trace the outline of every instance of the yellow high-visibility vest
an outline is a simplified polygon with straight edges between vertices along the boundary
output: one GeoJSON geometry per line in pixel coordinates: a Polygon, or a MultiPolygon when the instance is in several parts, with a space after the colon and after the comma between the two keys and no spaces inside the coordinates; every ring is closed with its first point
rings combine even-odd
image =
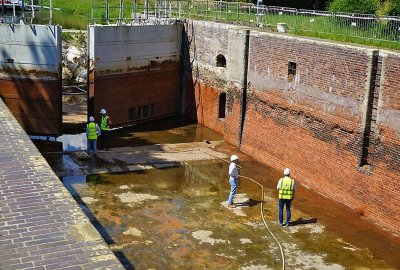
{"type": "Polygon", "coordinates": [[[91,122],[87,124],[88,133],[87,138],[91,140],[96,140],[97,138],[97,124],[93,122],[91,122]]]}
{"type": "Polygon", "coordinates": [[[101,130],[109,130],[108,124],[107,124],[108,122],[108,118],[110,117],[106,116],[102,116],[101,121],[101,130]]]}
{"type": "Polygon", "coordinates": [[[285,176],[285,177],[281,179],[279,187],[279,199],[293,199],[294,187],[294,180],[287,176],[285,176]]]}

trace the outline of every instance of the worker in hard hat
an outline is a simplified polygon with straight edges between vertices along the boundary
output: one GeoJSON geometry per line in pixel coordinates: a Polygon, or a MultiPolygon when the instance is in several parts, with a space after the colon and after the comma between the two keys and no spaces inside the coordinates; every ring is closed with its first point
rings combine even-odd
{"type": "Polygon", "coordinates": [[[285,168],[284,173],[284,177],[280,179],[277,185],[277,189],[279,192],[279,217],[278,224],[282,226],[286,225],[286,227],[290,227],[291,211],[291,204],[294,197],[296,186],[295,180],[290,177],[290,170],[289,168],[285,168]],[[284,205],[286,208],[286,221],[287,222],[283,223],[283,211],[284,205]]]}
{"type": "Polygon", "coordinates": [[[99,127],[94,121],[94,117],[90,115],[89,119],[89,123],[88,123],[86,128],[87,142],[87,153],[90,154],[92,149],[95,156],[97,155],[97,137],[101,135],[101,131],[99,127]]]}
{"type": "Polygon", "coordinates": [[[101,134],[99,144],[100,142],[100,149],[104,149],[108,151],[109,149],[109,133],[110,127],[112,124],[110,118],[107,114],[106,110],[104,108],[100,110],[101,118],[101,134]]]}
{"type": "Polygon", "coordinates": [[[230,159],[231,159],[231,162],[229,166],[229,181],[231,188],[231,189],[228,200],[228,207],[234,208],[236,206],[233,204],[233,200],[237,190],[237,187],[239,174],[237,165],[238,161],[238,156],[234,155],[232,155],[230,159]]]}

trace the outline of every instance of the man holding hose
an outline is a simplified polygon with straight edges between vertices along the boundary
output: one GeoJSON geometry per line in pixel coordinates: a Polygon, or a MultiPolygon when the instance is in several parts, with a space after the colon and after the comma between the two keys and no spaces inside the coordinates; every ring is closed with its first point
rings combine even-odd
{"type": "Polygon", "coordinates": [[[229,181],[231,188],[231,189],[228,200],[228,207],[233,208],[235,208],[235,205],[233,203],[233,199],[236,193],[237,189],[238,180],[239,174],[237,166],[238,160],[238,156],[234,155],[232,155],[231,158],[231,162],[229,166],[229,181]]]}

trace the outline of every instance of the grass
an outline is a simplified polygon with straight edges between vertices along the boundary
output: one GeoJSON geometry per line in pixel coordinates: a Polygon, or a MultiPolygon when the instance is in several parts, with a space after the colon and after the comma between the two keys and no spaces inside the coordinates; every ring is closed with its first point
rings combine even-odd
{"type": "MultiPolygon", "coordinates": [[[[314,37],[342,42],[346,42],[396,50],[400,50],[400,22],[398,25],[390,24],[386,21],[369,22],[365,22],[335,17],[292,15],[284,14],[270,14],[261,16],[262,25],[271,30],[276,29],[277,23],[286,23],[287,27],[288,33],[295,35],[314,37]]],[[[228,6],[209,5],[204,2],[198,2],[189,7],[186,0],[182,4],[183,11],[180,17],[193,19],[215,21],[257,27],[257,17],[253,10],[246,9],[242,8],[237,4],[232,3],[228,6]]],[[[61,9],[62,11],[53,13],[54,21],[66,28],[86,29],[86,25],[91,22],[91,0],[85,0],[80,1],[74,0],[53,0],[53,6],[61,9]]],[[[93,0],[94,5],[93,16],[97,23],[106,23],[106,15],[105,0],[93,0]]],[[[119,0],[109,0],[109,12],[108,17],[111,22],[116,21],[119,17],[119,0]]],[[[123,0],[123,18],[130,18],[132,11],[132,0],[123,0]]],[[[141,13],[144,9],[144,0],[138,0],[136,13],[141,13]]],[[[149,10],[154,12],[154,4],[155,0],[151,0],[149,10]]],[[[49,0],[44,0],[44,5],[49,5],[49,0]]],[[[171,15],[178,18],[177,11],[171,15]]],[[[175,4],[175,0],[170,2],[175,4]]]]}
{"type": "MultiPolygon", "coordinates": [[[[286,23],[288,33],[295,35],[313,37],[330,40],[371,46],[396,50],[400,50],[400,24],[396,25],[388,23],[388,21],[372,21],[368,22],[359,20],[351,20],[347,18],[332,17],[314,16],[289,15],[267,14],[269,15],[260,16],[262,25],[270,31],[276,29],[277,23],[286,23]]],[[[238,9],[233,8],[224,10],[208,9],[205,6],[193,8],[190,13],[183,14],[183,17],[188,17],[194,19],[214,21],[244,25],[253,27],[257,27],[257,17],[255,13],[251,12],[238,12],[238,9]]]]}

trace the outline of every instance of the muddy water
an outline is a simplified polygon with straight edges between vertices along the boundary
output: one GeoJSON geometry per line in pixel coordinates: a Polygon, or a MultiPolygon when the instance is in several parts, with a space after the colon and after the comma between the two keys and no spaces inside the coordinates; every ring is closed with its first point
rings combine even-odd
{"type": "MultiPolygon", "coordinates": [[[[226,201],[230,190],[226,176],[228,163],[222,162],[208,162],[187,163],[184,167],[155,170],[146,170],[132,173],[108,175],[92,175],[81,177],[65,177],[63,181],[127,269],[280,269],[281,261],[279,249],[260,220],[260,189],[254,184],[241,179],[235,201],[239,207],[234,209],[226,208],[226,201]]],[[[276,225],[277,202],[274,187],[279,173],[249,160],[241,162],[242,168],[241,173],[262,182],[266,187],[265,209],[264,213],[269,227],[283,245],[286,256],[286,269],[398,269],[400,263],[395,260],[400,248],[396,243],[380,236],[372,226],[365,225],[361,219],[348,211],[343,213],[349,218],[342,227],[350,232],[344,233],[336,229],[332,218],[315,205],[343,212],[339,206],[300,187],[292,214],[295,226],[286,228],[276,225]],[[373,243],[377,237],[381,243],[377,249],[373,243]],[[368,241],[357,241],[358,238],[371,239],[368,241]],[[352,237],[352,231],[358,232],[352,237]],[[311,201],[314,206],[310,209],[311,201]]]]}
{"type": "Polygon", "coordinates": [[[172,117],[151,122],[139,124],[131,127],[113,130],[111,133],[110,143],[111,147],[134,146],[157,144],[177,143],[196,142],[207,140],[223,140],[222,136],[211,130],[187,118],[181,117],[172,117]]]}
{"type": "MultiPolygon", "coordinates": [[[[211,130],[198,124],[190,119],[182,117],[172,117],[146,123],[143,123],[128,127],[112,129],[109,134],[110,138],[110,148],[119,147],[140,146],[145,145],[174,143],[198,142],[208,140],[223,140],[222,136],[211,130]]],[[[31,136],[32,139],[42,152],[51,152],[60,151],[58,143],[62,143],[62,150],[67,151],[86,150],[87,146],[87,142],[86,133],[83,131],[76,134],[64,134],[58,137],[35,136],[31,136]],[[44,145],[44,143],[54,143],[53,147],[50,145],[44,145]]]]}

